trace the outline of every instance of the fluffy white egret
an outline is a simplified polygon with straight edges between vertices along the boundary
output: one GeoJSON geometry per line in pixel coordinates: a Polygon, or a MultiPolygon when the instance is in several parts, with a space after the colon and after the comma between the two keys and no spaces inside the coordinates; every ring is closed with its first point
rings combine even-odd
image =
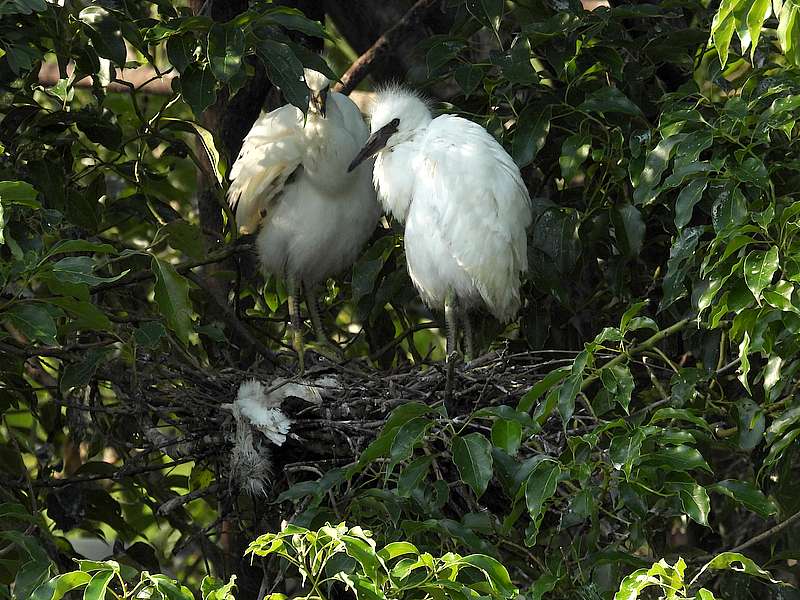
{"type": "Polygon", "coordinates": [[[425,303],[432,309],[444,309],[447,331],[448,389],[452,383],[452,354],[456,351],[458,312],[464,317],[467,353],[472,353],[467,309],[483,302],[497,319],[508,323],[520,308],[520,274],[527,270],[526,229],[531,223],[531,200],[518,168],[506,151],[482,126],[458,116],[446,114],[433,118],[427,104],[414,92],[401,86],[393,86],[378,93],[371,107],[371,136],[349,168],[357,169],[362,161],[376,155],[373,179],[383,206],[405,225],[404,241],[409,274],[425,303]]]}
{"type": "Polygon", "coordinates": [[[371,164],[350,172],[346,167],[367,139],[369,131],[358,108],[347,96],[329,90],[330,80],[320,73],[306,69],[304,75],[310,91],[310,103],[307,117],[296,106],[286,105],[261,116],[253,125],[230,172],[231,184],[228,196],[231,205],[235,207],[237,224],[246,234],[260,227],[256,244],[263,273],[285,277],[289,296],[290,327],[293,333],[293,345],[298,354],[301,372],[303,368],[303,344],[299,305],[300,287],[305,290],[307,305],[318,340],[324,348],[328,344],[316,302],[315,285],[353,264],[359,251],[374,230],[381,213],[371,178],[371,164]]]}

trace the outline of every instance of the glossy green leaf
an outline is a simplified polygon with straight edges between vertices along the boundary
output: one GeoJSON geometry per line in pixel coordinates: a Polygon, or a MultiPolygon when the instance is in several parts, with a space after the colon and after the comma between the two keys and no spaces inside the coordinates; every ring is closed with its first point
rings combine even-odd
{"type": "Polygon", "coordinates": [[[276,86],[280,88],[286,100],[304,112],[308,111],[309,91],[303,78],[303,65],[287,44],[271,40],[261,40],[257,49],[257,54],[263,63],[270,79],[276,86]]]}
{"type": "Polygon", "coordinates": [[[550,123],[552,115],[550,106],[545,108],[537,107],[528,107],[521,113],[513,139],[512,148],[512,155],[515,161],[520,168],[524,167],[532,163],[539,152],[544,146],[550,130],[550,123]]]}
{"type": "Polygon", "coordinates": [[[566,183],[571,181],[579,172],[581,166],[588,156],[591,148],[591,138],[585,135],[580,134],[576,134],[567,138],[562,145],[559,161],[561,169],[561,174],[566,183]]]}
{"type": "Polygon", "coordinates": [[[108,587],[115,574],[113,570],[108,570],[104,571],[99,571],[94,574],[86,587],[84,591],[84,600],[105,600],[108,587]]]}
{"type": "Polygon", "coordinates": [[[744,263],[744,276],[748,287],[751,291],[759,305],[761,302],[761,291],[770,284],[774,275],[778,268],[778,247],[772,246],[768,251],[754,250],[748,253],[744,263]]]}
{"type": "Polygon", "coordinates": [[[639,116],[642,114],[640,109],[621,91],[617,88],[613,87],[605,87],[592,92],[582,104],[578,108],[586,111],[590,111],[602,113],[619,113],[632,116],[639,116]]]}
{"type": "Polygon", "coordinates": [[[614,231],[618,246],[623,253],[630,258],[636,258],[639,254],[644,243],[646,226],[641,213],[637,208],[630,204],[625,203],[616,207],[611,212],[611,218],[614,225],[614,231]]]}
{"type": "Polygon", "coordinates": [[[500,448],[510,455],[515,455],[521,443],[522,433],[522,426],[517,420],[503,419],[502,418],[495,421],[492,427],[491,434],[492,442],[496,447],[500,448]]]}
{"type": "Polygon", "coordinates": [[[416,417],[404,423],[397,431],[392,442],[390,450],[391,461],[390,470],[396,465],[405,460],[411,457],[414,449],[419,443],[427,430],[432,426],[431,420],[424,417],[416,417]]]}
{"type": "Polygon", "coordinates": [[[4,313],[0,314],[0,318],[17,328],[22,335],[29,340],[38,342],[48,345],[57,345],[56,335],[57,331],[56,324],[51,314],[43,305],[34,303],[19,303],[4,313]]]}
{"type": "Polygon", "coordinates": [[[223,182],[222,163],[222,159],[213,135],[209,130],[192,121],[175,118],[162,118],[161,123],[164,128],[174,129],[195,135],[200,143],[204,151],[208,161],[212,167],[213,175],[219,184],[223,182]]]}
{"type": "Polygon", "coordinates": [[[423,456],[414,460],[403,468],[398,478],[397,491],[398,495],[402,497],[409,497],[414,489],[425,479],[433,461],[433,456],[423,456]]]}
{"type": "MultiPolygon", "coordinates": [[[[40,586],[35,591],[29,600],[59,600],[65,596],[70,591],[77,589],[86,585],[92,578],[88,573],[77,571],[73,571],[56,576],[40,586]]],[[[97,596],[87,596],[83,596],[89,600],[96,600],[97,596]]]]}
{"type": "Polygon", "coordinates": [[[177,273],[172,265],[153,256],[151,263],[151,267],[156,279],[154,291],[155,300],[167,325],[178,337],[182,344],[189,346],[189,336],[192,331],[192,307],[188,297],[189,287],[188,281],[181,275],[177,273]]]}
{"type": "Polygon", "coordinates": [[[216,101],[217,96],[216,87],[217,83],[211,68],[193,63],[185,68],[179,79],[173,80],[173,89],[177,86],[177,90],[192,110],[197,119],[210,106],[216,101]]]}
{"type": "Polygon", "coordinates": [[[241,29],[233,24],[228,25],[214,24],[208,32],[207,47],[208,62],[214,76],[222,83],[228,83],[238,72],[242,66],[242,61],[245,48],[245,36],[241,29]]]}
{"type": "Polygon", "coordinates": [[[726,495],[740,503],[748,509],[760,515],[765,519],[777,513],[777,508],[773,501],[765,496],[761,490],[751,483],[732,479],[729,479],[718,482],[707,489],[726,495]]]}
{"type": "Polygon", "coordinates": [[[454,462],[458,470],[461,479],[475,492],[476,496],[481,496],[485,491],[492,477],[492,469],[493,461],[491,453],[492,445],[486,437],[478,433],[472,433],[467,435],[454,438],[452,449],[454,462]]]}
{"type": "Polygon", "coordinates": [[[675,224],[678,229],[685,227],[691,220],[694,207],[700,200],[708,182],[706,178],[701,177],[693,180],[683,188],[677,199],[675,209],[675,224]]]}
{"type": "Polygon", "coordinates": [[[104,7],[95,5],[87,7],[80,11],[78,19],[86,25],[84,29],[94,48],[100,56],[110,59],[119,67],[123,67],[127,59],[127,51],[123,37],[122,26],[116,17],[104,7]]]}

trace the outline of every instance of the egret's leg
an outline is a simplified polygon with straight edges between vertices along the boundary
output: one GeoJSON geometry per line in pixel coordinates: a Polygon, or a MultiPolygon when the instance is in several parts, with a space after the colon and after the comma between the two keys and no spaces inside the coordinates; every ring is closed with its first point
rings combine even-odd
{"type": "Polygon", "coordinates": [[[294,276],[289,276],[287,279],[288,302],[290,321],[290,327],[292,334],[292,345],[298,356],[298,362],[300,375],[304,372],[304,350],[302,330],[302,324],[299,305],[300,284],[294,276]]]}
{"type": "Polygon", "coordinates": [[[454,294],[451,290],[447,295],[445,301],[446,343],[446,376],[445,399],[445,405],[449,410],[452,404],[452,400],[454,377],[454,368],[458,355],[456,344],[457,343],[458,323],[456,302],[454,294]]]}
{"type": "Polygon", "coordinates": [[[310,314],[318,345],[318,349],[320,353],[328,358],[337,362],[341,362],[344,357],[341,350],[327,335],[320,313],[318,299],[317,287],[315,286],[310,289],[306,286],[306,302],[310,314]]]}
{"type": "Polygon", "coordinates": [[[324,327],[321,317],[319,307],[317,291],[317,286],[305,286],[305,295],[306,303],[308,308],[316,338],[318,343],[323,344],[328,342],[327,334],[324,327]]]}
{"type": "Polygon", "coordinates": [[[476,358],[474,332],[469,313],[467,311],[463,311],[462,315],[463,325],[465,362],[468,362],[476,358]]]}

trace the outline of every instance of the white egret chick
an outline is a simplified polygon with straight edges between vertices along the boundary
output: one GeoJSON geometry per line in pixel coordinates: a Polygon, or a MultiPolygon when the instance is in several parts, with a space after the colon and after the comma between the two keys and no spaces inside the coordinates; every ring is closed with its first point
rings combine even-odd
{"type": "Polygon", "coordinates": [[[237,222],[242,232],[251,233],[260,228],[256,242],[261,268],[264,273],[284,277],[287,283],[292,341],[303,371],[303,343],[299,304],[301,287],[305,290],[306,302],[319,344],[330,349],[316,302],[315,286],[353,264],[361,248],[374,230],[381,213],[371,178],[371,164],[349,173],[347,166],[368,138],[369,131],[357,106],[345,95],[329,91],[330,80],[321,73],[307,69],[303,73],[311,95],[307,117],[295,106],[288,104],[259,117],[245,138],[241,151],[230,171],[231,184],[228,194],[229,201],[235,209],[237,222]]]}
{"type": "Polygon", "coordinates": [[[520,308],[520,275],[527,270],[526,228],[531,224],[531,201],[517,165],[503,148],[482,126],[460,117],[446,114],[433,118],[427,104],[413,91],[398,85],[378,92],[371,108],[371,136],[349,168],[355,170],[363,160],[375,155],[373,179],[384,208],[405,224],[404,242],[409,275],[426,305],[431,309],[444,309],[447,331],[448,391],[452,385],[452,353],[456,351],[458,312],[464,317],[467,352],[472,353],[468,318],[465,311],[483,302],[500,322],[509,322],[520,308]]]}

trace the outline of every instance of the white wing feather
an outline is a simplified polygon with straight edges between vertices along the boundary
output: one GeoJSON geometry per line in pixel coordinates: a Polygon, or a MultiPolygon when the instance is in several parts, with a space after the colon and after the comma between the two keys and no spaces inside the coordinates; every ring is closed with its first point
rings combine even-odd
{"type": "Polygon", "coordinates": [[[236,219],[240,228],[247,232],[256,230],[274,198],[281,192],[288,179],[300,165],[304,155],[302,113],[293,105],[286,105],[259,117],[245,138],[240,152],[230,171],[231,186],[227,195],[231,206],[236,208],[236,219]]]}
{"type": "Polygon", "coordinates": [[[426,202],[436,215],[438,228],[458,265],[464,269],[493,314],[503,322],[512,319],[520,307],[520,273],[527,271],[526,228],[531,224],[531,201],[517,166],[499,143],[481,125],[453,115],[442,115],[432,121],[423,140],[413,193],[412,203],[426,202]]]}

